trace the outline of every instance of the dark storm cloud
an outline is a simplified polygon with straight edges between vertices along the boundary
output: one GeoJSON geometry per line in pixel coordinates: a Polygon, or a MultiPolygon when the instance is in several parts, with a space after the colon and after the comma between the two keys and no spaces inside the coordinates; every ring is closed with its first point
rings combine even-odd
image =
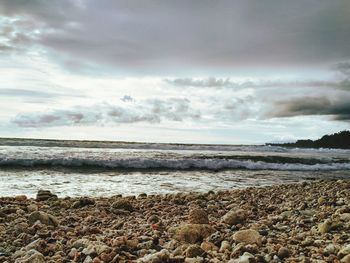
{"type": "Polygon", "coordinates": [[[135,103],[127,101],[118,105],[114,105],[103,103],[91,107],[77,106],[69,110],[54,110],[43,113],[25,113],[17,115],[12,121],[15,124],[20,127],[34,128],[38,127],[71,126],[82,125],[101,125],[114,123],[118,124],[125,123],[137,123],[141,122],[148,123],[160,123],[164,121],[182,121],[190,119],[198,119],[201,117],[199,111],[192,108],[188,99],[180,98],[170,98],[166,99],[150,99],[135,103]]]}
{"type": "Polygon", "coordinates": [[[346,0],[306,0],[300,1],[248,0],[234,1],[186,0],[172,1],[168,0],[144,1],[135,1],[129,0],[111,1],[103,0],[99,1],[89,0],[84,1],[62,0],[45,1],[41,0],[13,0],[0,2],[0,14],[10,17],[18,17],[32,23],[32,28],[21,28],[24,37],[37,28],[41,31],[39,36],[31,41],[67,56],[75,63],[93,62],[111,65],[124,70],[132,70],[150,73],[157,69],[157,74],[168,73],[185,72],[189,69],[225,69],[255,66],[281,66],[319,64],[325,65],[350,58],[350,50],[347,45],[350,41],[350,2],[346,0]]]}
{"type": "Polygon", "coordinates": [[[289,100],[277,102],[272,113],[270,113],[270,117],[292,117],[296,116],[317,115],[322,115],[329,116],[335,120],[350,121],[350,96],[344,96],[336,99],[332,99],[325,97],[306,97],[296,98],[289,100]]]}

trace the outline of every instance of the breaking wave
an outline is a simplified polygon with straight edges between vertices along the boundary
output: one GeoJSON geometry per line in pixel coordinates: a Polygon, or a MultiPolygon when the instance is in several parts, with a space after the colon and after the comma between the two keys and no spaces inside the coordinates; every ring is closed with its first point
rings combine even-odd
{"type": "Polygon", "coordinates": [[[154,169],[175,170],[194,170],[198,169],[207,170],[243,169],[254,170],[280,170],[303,171],[341,170],[350,170],[350,162],[344,160],[328,162],[320,160],[310,159],[294,159],[289,160],[283,159],[284,162],[278,157],[274,159],[271,155],[270,159],[258,160],[256,157],[255,160],[248,159],[242,160],[242,158],[238,159],[230,158],[190,158],[162,159],[139,158],[117,159],[107,159],[103,160],[99,159],[69,158],[39,159],[31,159],[21,158],[23,159],[8,158],[0,159],[0,167],[12,168],[31,167],[61,167],[74,169],[75,168],[88,168],[115,169],[138,170],[154,169]]]}

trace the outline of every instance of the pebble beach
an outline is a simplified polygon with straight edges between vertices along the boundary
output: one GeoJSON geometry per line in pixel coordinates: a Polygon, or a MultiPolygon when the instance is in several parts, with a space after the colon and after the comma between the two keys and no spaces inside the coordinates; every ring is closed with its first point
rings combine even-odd
{"type": "Polygon", "coordinates": [[[35,199],[22,196],[0,198],[0,262],[14,262],[18,263],[67,262],[95,263],[102,262],[189,262],[228,262],[232,263],[261,262],[350,262],[350,180],[336,180],[332,181],[320,181],[223,191],[202,193],[182,193],[162,195],[114,196],[106,198],[91,198],[87,197],[73,198],[58,198],[53,191],[39,191],[35,199]]]}

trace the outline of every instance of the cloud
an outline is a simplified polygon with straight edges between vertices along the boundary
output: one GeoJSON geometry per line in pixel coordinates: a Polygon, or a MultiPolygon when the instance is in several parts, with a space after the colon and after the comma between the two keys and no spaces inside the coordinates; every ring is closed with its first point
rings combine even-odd
{"type": "Polygon", "coordinates": [[[0,95],[2,96],[17,97],[21,97],[40,98],[53,98],[58,96],[58,94],[48,92],[31,90],[21,89],[14,89],[4,88],[0,88],[0,95]]]}
{"type": "Polygon", "coordinates": [[[236,86],[239,84],[230,81],[229,78],[224,79],[212,77],[208,77],[210,78],[193,79],[195,78],[182,78],[168,79],[164,79],[164,83],[165,82],[171,85],[181,87],[213,87],[217,88],[226,87],[236,86]]]}
{"type": "Polygon", "coordinates": [[[169,98],[167,99],[150,99],[144,100],[139,103],[126,103],[124,102],[118,105],[114,105],[106,103],[102,103],[89,107],[81,106],[77,106],[71,109],[63,110],[55,109],[44,113],[40,112],[18,114],[12,121],[16,126],[27,128],[49,127],[62,126],[95,125],[104,125],[128,123],[160,123],[164,121],[177,122],[188,120],[198,120],[201,116],[199,111],[191,108],[189,99],[180,98],[169,98]]]}
{"type": "MultiPolygon", "coordinates": [[[[350,40],[350,10],[348,0],[304,0],[300,2],[267,0],[263,2],[257,0],[223,1],[216,3],[208,0],[176,1],[144,1],[141,5],[139,1],[127,0],[112,1],[34,0],[30,1],[20,0],[12,0],[0,2],[0,13],[11,20],[16,32],[8,37],[7,45],[2,48],[8,50],[17,47],[16,40],[29,42],[49,50],[52,56],[58,58],[68,57],[71,64],[81,65],[92,62],[96,64],[108,65],[129,72],[141,72],[149,74],[162,74],[206,69],[225,70],[264,66],[269,67],[315,65],[327,65],[332,62],[350,58],[350,51],[348,47],[350,40]],[[55,51],[61,55],[56,57],[55,51]]],[[[223,85],[214,81],[212,85],[223,85]]]]}
{"type": "Polygon", "coordinates": [[[270,117],[286,117],[303,116],[310,115],[321,116],[319,115],[329,116],[335,120],[346,121],[350,121],[350,96],[348,95],[344,97],[339,97],[335,99],[331,99],[327,97],[305,97],[295,98],[288,100],[278,102],[274,106],[273,112],[270,112],[270,117]]]}
{"type": "Polygon", "coordinates": [[[121,101],[126,102],[130,102],[134,101],[133,97],[132,97],[128,95],[125,95],[121,98],[120,99],[121,101]]]}

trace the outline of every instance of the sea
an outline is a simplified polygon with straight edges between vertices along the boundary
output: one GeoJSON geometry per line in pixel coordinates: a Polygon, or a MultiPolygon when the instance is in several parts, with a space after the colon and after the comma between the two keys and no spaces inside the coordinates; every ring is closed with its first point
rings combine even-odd
{"type": "Polygon", "coordinates": [[[39,189],[49,190],[60,197],[99,196],[107,197],[121,194],[125,196],[142,194],[164,194],[182,192],[200,192],[217,191],[249,187],[256,187],[319,180],[334,180],[350,178],[350,150],[334,149],[309,149],[291,148],[263,145],[214,145],[142,143],[78,141],[41,140],[31,139],[0,139],[0,197],[23,195],[34,197],[39,189]]]}

